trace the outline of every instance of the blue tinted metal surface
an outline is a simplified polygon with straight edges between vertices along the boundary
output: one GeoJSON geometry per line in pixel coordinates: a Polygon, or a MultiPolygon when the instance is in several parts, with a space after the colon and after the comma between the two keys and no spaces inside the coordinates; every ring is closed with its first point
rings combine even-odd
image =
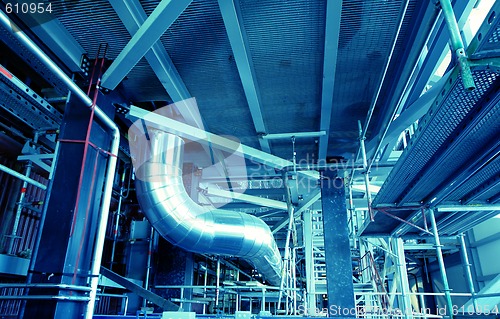
{"type": "Polygon", "coordinates": [[[137,31],[132,38],[105,73],[102,78],[102,86],[110,89],[114,89],[137,63],[141,59],[185,9],[189,5],[192,0],[185,0],[177,1],[163,0],[149,17],[145,21],[137,31]]]}
{"type": "Polygon", "coordinates": [[[335,85],[335,80],[339,39],[341,15],[342,9],[342,1],[328,1],[326,11],[326,23],[324,52],[323,75],[321,109],[320,130],[325,131],[326,135],[319,137],[319,144],[318,157],[321,161],[325,159],[327,154],[331,119],[333,104],[333,97],[335,85]]]}
{"type": "Polygon", "coordinates": [[[442,173],[438,175],[433,175],[431,179],[420,179],[427,173],[428,165],[436,160],[436,156],[442,156],[437,152],[447,145],[453,142],[452,136],[460,133],[462,123],[474,109],[478,109],[485,101],[481,100],[496,84],[498,75],[494,72],[475,67],[473,74],[478,88],[471,92],[466,92],[458,75],[458,69],[455,70],[450,79],[448,85],[444,87],[441,94],[429,111],[419,122],[420,128],[413,138],[379,192],[374,201],[375,205],[399,203],[402,198],[406,202],[419,202],[427,197],[438,183],[434,179],[442,180],[455,170],[449,165],[462,165],[470,159],[470,153],[474,156],[487,140],[477,140],[473,137],[481,138],[481,136],[496,133],[487,125],[482,125],[491,117],[487,113],[483,119],[479,119],[480,126],[474,127],[473,134],[469,136],[476,141],[471,145],[460,145],[450,156],[446,166],[441,166],[442,173]],[[418,185],[413,196],[410,190],[418,185]]]}
{"type": "MultiPolygon", "coordinates": [[[[262,105],[259,88],[256,81],[256,77],[245,31],[242,24],[242,19],[239,4],[232,0],[219,0],[219,5],[225,25],[226,30],[232,49],[243,87],[251,114],[255,129],[258,134],[268,134],[261,110],[262,105]]],[[[259,142],[262,150],[267,152],[271,152],[270,148],[269,141],[259,138],[259,142]]]]}
{"type": "Polygon", "coordinates": [[[331,310],[340,308],[345,309],[355,309],[353,281],[352,278],[352,264],[349,237],[347,212],[343,179],[338,177],[336,171],[323,171],[322,175],[321,185],[324,237],[325,247],[325,256],[327,283],[328,303],[330,311],[330,316],[339,317],[341,313],[332,313],[331,310]]]}

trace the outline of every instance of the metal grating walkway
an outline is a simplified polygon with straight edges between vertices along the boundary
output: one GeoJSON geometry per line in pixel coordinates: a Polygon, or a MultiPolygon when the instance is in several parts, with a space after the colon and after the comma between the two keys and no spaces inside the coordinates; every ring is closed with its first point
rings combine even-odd
{"type": "Polygon", "coordinates": [[[462,137],[462,141],[476,141],[476,143],[467,145],[462,143],[456,145],[455,140],[465,128],[467,119],[471,119],[470,112],[477,111],[487,102],[482,98],[490,94],[494,94],[493,90],[499,85],[498,74],[484,69],[474,69],[473,74],[478,89],[471,92],[465,91],[456,69],[451,77],[452,81],[444,88],[440,97],[435,101],[434,105],[419,123],[420,127],[381,189],[374,201],[374,205],[380,205],[410,203],[419,203],[427,198],[439,180],[443,180],[480,151],[483,143],[495,136],[498,123],[493,115],[498,111],[498,103],[492,106],[492,113],[488,112],[482,113],[482,118],[474,120],[479,124],[471,129],[468,135],[462,137]],[[453,149],[449,152],[448,147],[454,145],[453,149]],[[443,158],[444,150],[447,156],[443,158]]]}
{"type": "Polygon", "coordinates": [[[42,129],[58,128],[62,119],[62,115],[58,111],[31,89],[0,65],[0,93],[0,107],[16,118],[25,123],[33,129],[42,129]]]}

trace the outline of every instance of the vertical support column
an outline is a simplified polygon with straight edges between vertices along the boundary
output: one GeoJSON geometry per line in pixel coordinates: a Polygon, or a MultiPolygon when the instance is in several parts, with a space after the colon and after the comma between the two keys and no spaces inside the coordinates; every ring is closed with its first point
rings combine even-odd
{"type": "Polygon", "coordinates": [[[412,312],[412,308],[408,277],[405,256],[403,239],[399,238],[392,238],[393,251],[396,255],[395,261],[396,263],[396,270],[399,280],[401,295],[399,299],[399,306],[403,314],[404,318],[409,319],[413,318],[412,312]]]}
{"type": "Polygon", "coordinates": [[[312,228],[312,218],[310,210],[306,210],[303,214],[304,225],[303,228],[304,244],[304,248],[306,271],[306,290],[307,294],[306,297],[305,314],[311,315],[315,316],[316,303],[316,299],[314,277],[314,266],[313,251],[312,228]]]}
{"type": "Polygon", "coordinates": [[[429,213],[433,232],[435,243],[437,257],[441,275],[443,283],[444,290],[447,307],[447,316],[452,319],[453,317],[452,310],[453,312],[453,305],[450,292],[451,291],[449,287],[446,271],[443,257],[442,252],[441,245],[436,223],[434,211],[433,209],[429,209],[429,213]]]}
{"type": "MultiPolygon", "coordinates": [[[[105,172],[109,157],[92,147],[88,147],[88,153],[84,152],[84,144],[91,115],[91,110],[72,97],[67,104],[61,129],[60,139],[66,141],[60,143],[51,189],[44,211],[45,216],[37,251],[32,260],[30,279],[31,283],[50,284],[65,284],[81,286],[88,286],[91,280],[93,252],[98,228],[101,223],[99,214],[105,181],[105,172]]],[[[41,300],[27,300],[24,312],[24,318],[47,318],[62,319],[79,317],[84,312],[86,303],[76,299],[83,297],[81,292],[55,289],[37,289],[31,288],[29,295],[54,295],[67,296],[69,301],[41,300]]],[[[97,122],[91,124],[90,142],[103,149],[109,149],[110,136],[97,122]]],[[[107,109],[111,112],[115,109],[108,103],[107,109]]]]}
{"type": "Polygon", "coordinates": [[[355,317],[355,302],[352,275],[352,265],[349,238],[348,219],[346,205],[346,197],[344,183],[343,179],[337,176],[337,171],[326,170],[321,172],[321,187],[323,219],[325,250],[325,257],[327,281],[328,305],[330,316],[355,317]]]}
{"type": "Polygon", "coordinates": [[[216,282],[215,299],[215,308],[217,313],[219,313],[219,304],[220,286],[220,281],[221,269],[220,258],[217,258],[216,278],[216,282]]]}
{"type": "Polygon", "coordinates": [[[461,233],[463,234],[458,235],[458,239],[460,243],[460,249],[464,271],[468,286],[470,292],[472,296],[472,300],[474,309],[474,313],[478,313],[478,308],[475,290],[472,276],[471,267],[472,266],[470,262],[469,261],[466,244],[465,241],[465,234],[461,233]]]}

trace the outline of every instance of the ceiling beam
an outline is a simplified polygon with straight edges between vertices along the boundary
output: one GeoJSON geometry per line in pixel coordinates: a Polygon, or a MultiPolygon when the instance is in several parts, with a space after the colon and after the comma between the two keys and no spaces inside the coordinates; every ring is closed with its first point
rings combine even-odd
{"type": "Polygon", "coordinates": [[[148,18],[144,22],[137,31],[105,73],[102,78],[102,87],[109,89],[115,89],[130,71],[139,61],[152,47],[192,1],[193,0],[162,0],[148,18]]]}
{"type": "Polygon", "coordinates": [[[254,196],[242,193],[234,192],[221,189],[214,187],[208,187],[206,190],[207,195],[209,195],[241,201],[253,204],[260,206],[273,208],[281,210],[286,210],[288,205],[284,202],[257,196],[254,196]]]}
{"type": "MultiPolygon", "coordinates": [[[[227,138],[214,134],[161,115],[157,113],[148,111],[132,105],[129,112],[125,117],[131,120],[143,119],[146,123],[146,125],[152,127],[181,136],[181,137],[197,141],[201,143],[210,143],[214,148],[234,153],[235,151],[251,161],[257,162],[279,170],[293,166],[292,162],[271,154],[248,146],[227,138]]],[[[299,176],[315,179],[319,179],[319,173],[316,171],[298,171],[299,176]]]]}
{"type": "MultiPolygon", "coordinates": [[[[195,126],[202,129],[204,128],[198,108],[189,107],[186,102],[182,102],[192,97],[166,50],[160,42],[156,42],[144,56],[165,89],[169,95],[176,104],[177,108],[188,124],[195,126]]],[[[138,0],[109,0],[110,3],[127,30],[131,35],[135,35],[139,29],[148,18],[146,13],[138,0]]]]}
{"type": "MultiPolygon", "coordinates": [[[[175,104],[173,104],[182,116],[187,124],[197,127],[205,130],[203,121],[195,100],[191,99],[191,95],[164,46],[158,40],[144,56],[159,80],[175,104]]],[[[144,24],[148,17],[142,6],[138,0],[109,0],[110,3],[127,30],[131,35],[135,35],[143,24],[144,24]]],[[[217,151],[213,153],[217,158],[215,166],[220,176],[227,176],[226,172],[222,163],[224,163],[222,154],[217,151]]],[[[205,151],[210,154],[209,146],[204,146],[205,151]]]]}
{"type": "Polygon", "coordinates": [[[266,152],[271,152],[269,141],[260,137],[268,133],[264,121],[262,111],[262,103],[258,87],[250,51],[240,12],[239,7],[235,2],[237,0],[219,0],[219,7],[222,15],[226,30],[232,49],[249,108],[255,129],[259,138],[259,143],[262,150],[266,152]]]}
{"type": "Polygon", "coordinates": [[[312,138],[324,136],[326,135],[326,131],[321,131],[317,132],[301,132],[285,133],[281,133],[269,134],[262,136],[263,139],[272,140],[283,139],[287,139],[289,140],[293,138],[312,138]]]}
{"type": "Polygon", "coordinates": [[[320,131],[326,131],[325,135],[319,137],[319,143],[318,160],[324,160],[327,155],[331,120],[333,105],[333,98],[335,83],[335,79],[339,40],[340,34],[340,26],[342,7],[342,1],[338,0],[336,1],[327,1],[326,8],[325,46],[324,51],[323,79],[322,88],[321,108],[320,131]]]}
{"type": "Polygon", "coordinates": [[[21,14],[17,16],[27,25],[30,26],[30,31],[34,33],[71,72],[84,72],[81,66],[82,62],[82,57],[86,52],[76,40],[60,22],[56,18],[51,18],[44,14],[21,14]]]}

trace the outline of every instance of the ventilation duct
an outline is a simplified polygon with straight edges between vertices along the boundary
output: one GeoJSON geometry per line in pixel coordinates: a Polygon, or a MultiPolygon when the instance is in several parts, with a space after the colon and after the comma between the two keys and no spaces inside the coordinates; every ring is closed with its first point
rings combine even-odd
{"type": "Polygon", "coordinates": [[[182,171],[184,144],[183,139],[176,135],[157,130],[148,129],[146,134],[137,126],[133,125],[130,131],[131,151],[136,170],[136,189],[138,200],[145,214],[155,229],[168,241],[188,251],[199,253],[239,257],[249,261],[264,277],[268,282],[274,285],[280,285],[281,257],[273,236],[267,224],[257,217],[244,213],[201,206],[194,202],[188,194],[183,184],[182,171]],[[133,131],[138,134],[134,136],[133,131]]]}

